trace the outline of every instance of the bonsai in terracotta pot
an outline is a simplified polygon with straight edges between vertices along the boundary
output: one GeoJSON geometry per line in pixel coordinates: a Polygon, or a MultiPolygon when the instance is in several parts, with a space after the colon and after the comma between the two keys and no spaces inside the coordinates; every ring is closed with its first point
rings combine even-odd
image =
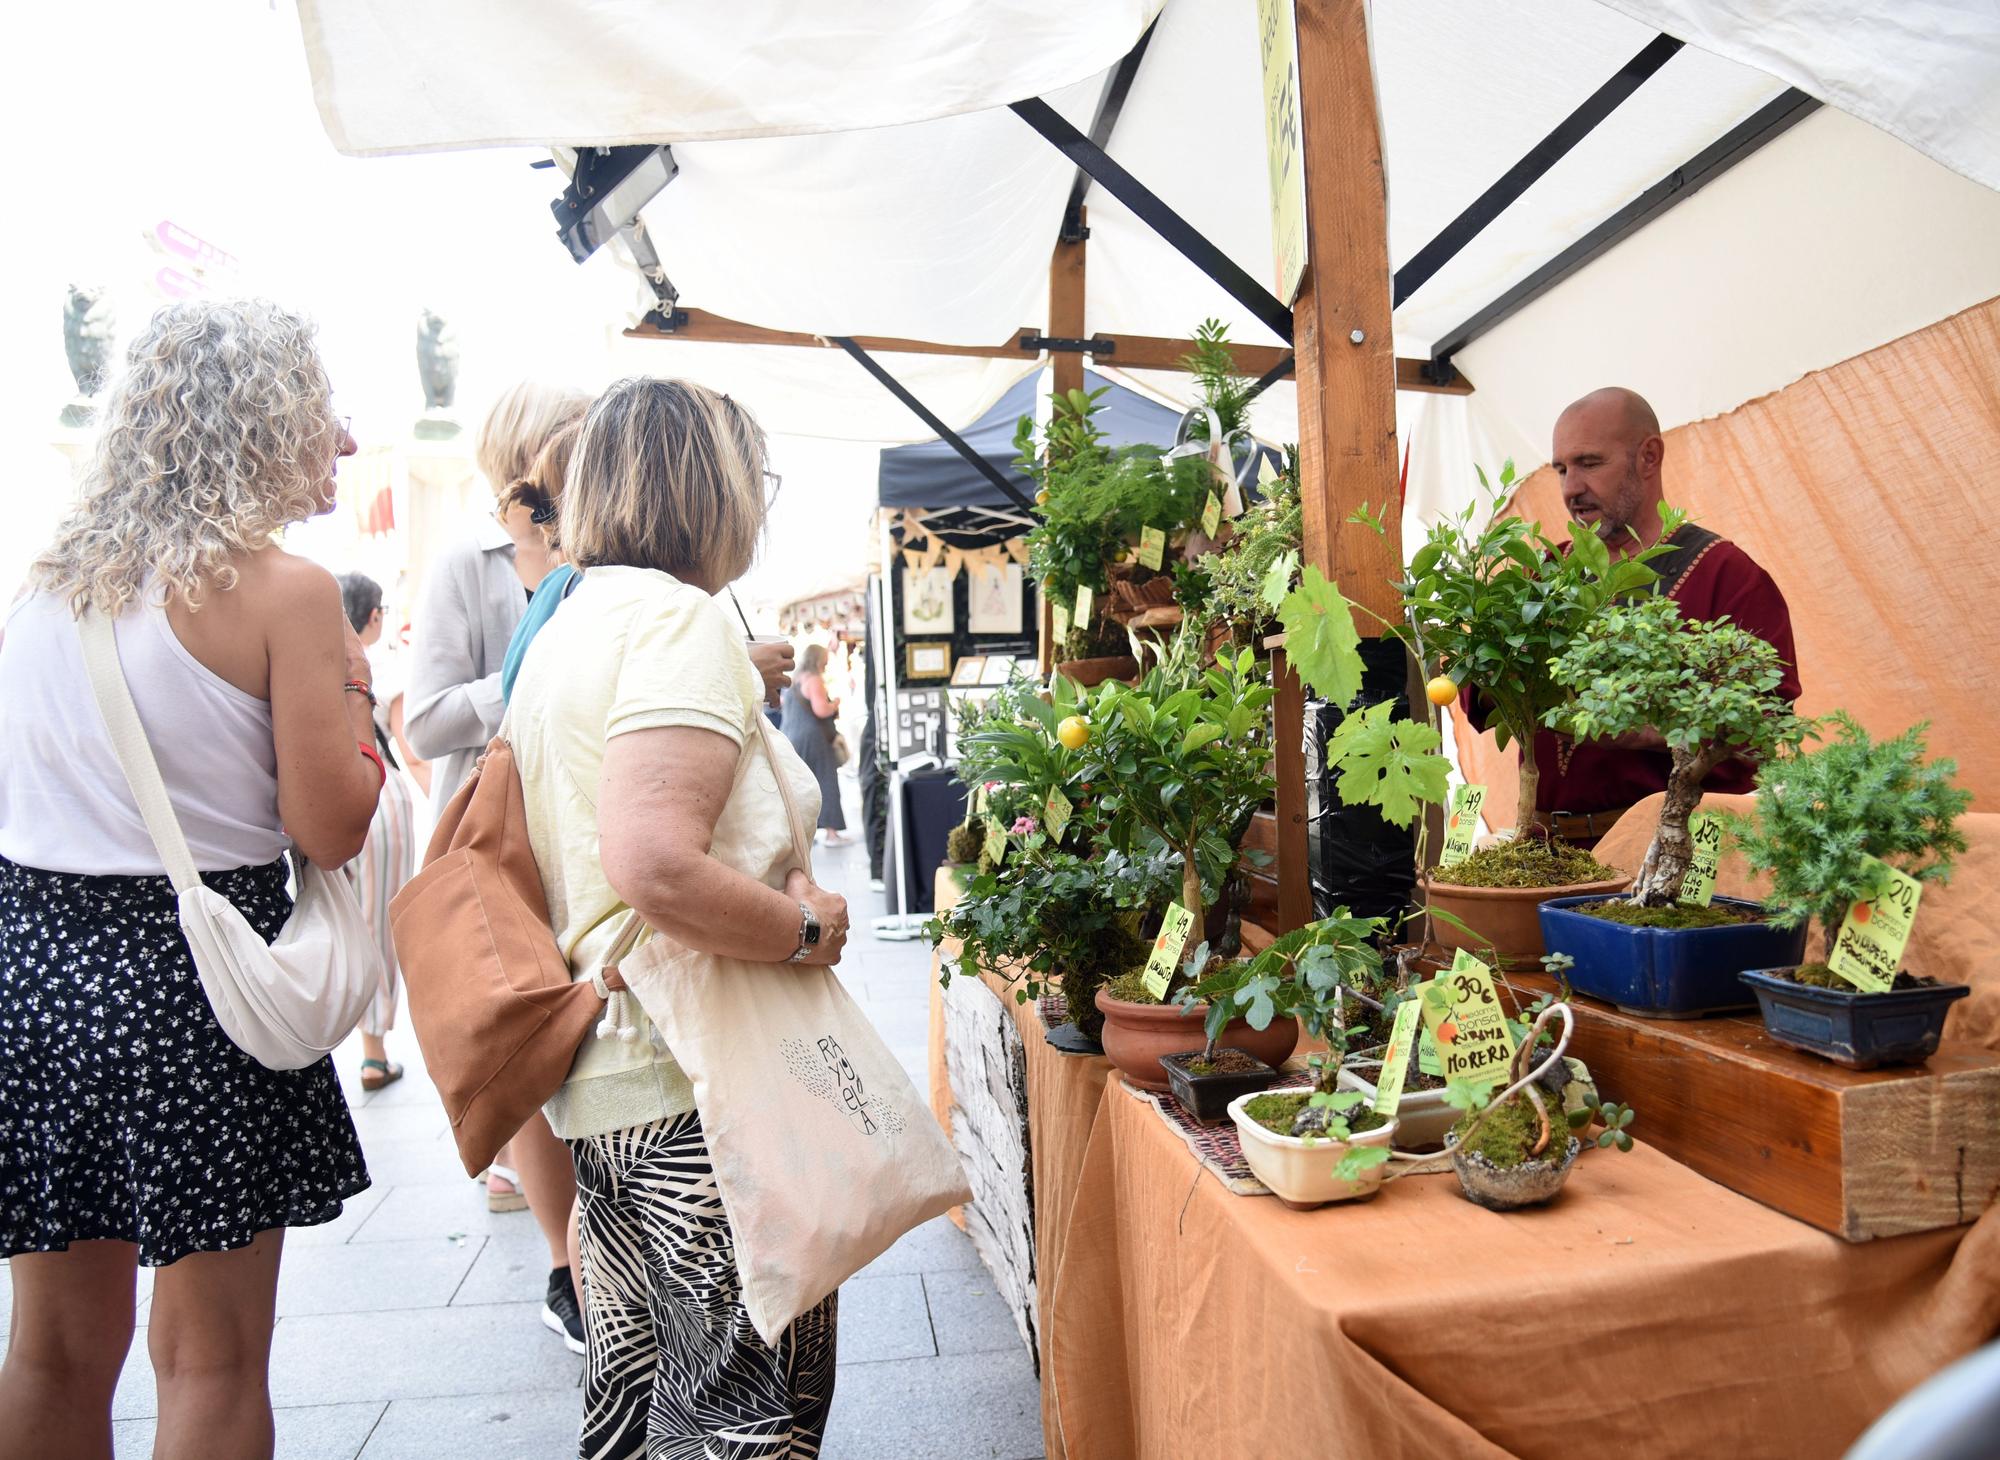
{"type": "Polygon", "coordinates": [[[1798,744],[1808,729],[1778,692],[1786,670],[1773,645],[1726,619],[1705,623],[1684,621],[1674,600],[1652,595],[1633,603],[1612,605],[1576,635],[1551,667],[1554,682],[1572,691],[1575,699],[1550,715],[1551,724],[1581,739],[1611,738],[1654,729],[1664,738],[1671,765],[1654,836],[1627,898],[1575,894],[1542,903],[1539,915],[1547,947],[1572,957],[1574,987],[1641,1015],[1692,1017],[1744,1006],[1750,1001],[1736,975],[1745,969],[1798,962],[1804,935],[1768,921],[1763,906],[1731,898],[1684,904],[1683,891],[1694,853],[1689,819],[1700,803],[1703,779],[1731,756],[1757,763],[1798,744]]]}
{"type": "MultiPolygon", "coordinates": [[[[1955,825],[1972,796],[1953,784],[1957,764],[1948,758],[1925,763],[1925,724],[1876,743],[1850,715],[1831,716],[1835,737],[1817,749],[1780,756],[1760,770],[1755,810],[1733,823],[1735,838],[1751,870],[1772,874],[1768,903],[1774,923],[1799,927],[1816,920],[1833,950],[1852,910],[1870,908],[1883,889],[1882,863],[1919,883],[1946,880],[1966,841],[1955,825]]],[[[1743,972],[1757,996],[1772,1038],[1856,1069],[1925,1060],[1935,1051],[1950,1004],[1970,990],[1889,967],[1877,971],[1889,988],[1865,992],[1827,963],[1743,972]]]]}

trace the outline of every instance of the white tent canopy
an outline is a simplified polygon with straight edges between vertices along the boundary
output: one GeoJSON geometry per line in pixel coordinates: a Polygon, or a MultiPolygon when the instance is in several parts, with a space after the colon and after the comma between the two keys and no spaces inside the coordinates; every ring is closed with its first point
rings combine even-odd
{"type": "MultiPolygon", "coordinates": [[[[681,173],[644,212],[648,231],[685,305],[771,328],[992,345],[1046,319],[1048,268],[1073,168],[1003,103],[1035,93],[1087,129],[1106,71],[1159,18],[1108,152],[1257,278],[1273,277],[1255,5],[1248,0],[882,3],[837,23],[797,0],[753,0],[724,8],[663,0],[399,5],[390,0],[305,0],[301,8],[320,110],[337,145],[356,151],[643,140],[672,142],[681,173]]],[[[1582,390],[1617,380],[1651,395],[1668,426],[1715,413],[2000,292],[2000,198],[1966,177],[2000,185],[2000,29],[1981,0],[1877,6],[1805,0],[1446,0],[1374,7],[1371,22],[1388,178],[1390,260],[1402,264],[1665,27],[1691,41],[1395,312],[1398,353],[1417,356],[1794,84],[1855,114],[1815,113],[1690,201],[1610,250],[1456,356],[1478,391],[1468,398],[1404,397],[1401,426],[1426,440],[1409,489],[1417,513],[1464,500],[1471,453],[1540,462],[1553,413],[1582,390]],[[1943,166],[1873,128],[1888,126],[1943,166]]],[[[840,352],[618,339],[621,367],[697,374],[753,400],[773,430],[898,441],[930,433],[840,352]]],[[[1276,343],[1252,315],[1101,189],[1090,192],[1086,323],[1092,333],[1183,336],[1204,316],[1224,318],[1240,343],[1276,343]]],[[[884,362],[947,422],[971,421],[1034,362],[888,355],[884,362]]],[[[1296,434],[1289,383],[1262,400],[1255,426],[1269,440],[1296,434]]],[[[1145,384],[1182,397],[1185,381],[1148,373],[1145,384]]]]}

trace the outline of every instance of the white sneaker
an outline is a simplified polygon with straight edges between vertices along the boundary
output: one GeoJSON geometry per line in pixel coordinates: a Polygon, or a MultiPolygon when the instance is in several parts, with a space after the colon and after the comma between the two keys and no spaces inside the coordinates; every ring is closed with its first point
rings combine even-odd
{"type": "Polygon", "coordinates": [[[878,892],[882,892],[886,890],[886,884],[884,879],[879,878],[871,878],[869,884],[871,891],[878,892]]]}

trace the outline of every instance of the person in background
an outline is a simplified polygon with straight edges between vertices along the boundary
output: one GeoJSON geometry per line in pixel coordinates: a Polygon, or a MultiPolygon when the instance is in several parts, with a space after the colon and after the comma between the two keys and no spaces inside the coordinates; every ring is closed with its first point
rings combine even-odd
{"type": "Polygon", "coordinates": [[[809,645],[802,654],[795,682],[783,692],[781,729],[819,784],[821,799],[818,827],[826,844],[835,846],[846,841],[833,741],[839,702],[828,697],[824,681],[827,650],[823,645],[809,645]]]}
{"type": "MultiPolygon", "coordinates": [[[[666,945],[763,963],[836,963],[848,932],[847,904],[796,867],[791,820],[770,766],[809,808],[814,780],[782,744],[756,725],[764,692],[739,626],[712,597],[747,568],[763,521],[761,433],[740,405],[682,380],[623,380],[590,408],[563,503],[563,542],[584,577],[527,654],[505,725],[522,783],[529,839],[547,887],[551,920],[574,980],[592,979],[635,910],[666,945]]],[[[547,1113],[577,1155],[587,1327],[581,1455],[599,1460],[656,1455],[817,1455],[835,1384],[836,1295],[799,1317],[774,1348],[761,1340],[744,1307],[732,1235],[688,1079],[638,1009],[630,1012],[637,1038],[588,1038],[547,1113]]]]}
{"type": "MultiPolygon", "coordinates": [[[[494,493],[495,512],[480,523],[474,535],[446,549],[432,567],[414,629],[405,734],[416,752],[433,762],[431,806],[434,815],[456,794],[500,724],[504,709],[502,670],[506,650],[535,590],[556,560],[530,505],[517,490],[552,437],[581,417],[589,397],[530,381],[507,391],[487,415],[475,442],[475,460],[494,493]]],[[[532,1209],[552,1259],[541,1318],[574,1352],[583,1350],[582,1320],[570,1269],[566,1234],[575,1197],[574,1170],[567,1150],[537,1114],[502,1151],[486,1177],[489,1207],[497,1212],[532,1209]]]]}
{"type": "Polygon", "coordinates": [[[333,509],[337,460],[355,451],[305,321],[268,303],[201,300],[167,305],[138,335],[106,399],[77,503],[37,561],[0,634],[0,1167],[0,1253],[10,1258],[11,1336],[0,1378],[0,1458],[110,1460],[113,1395],[135,1331],[136,1266],[157,1269],[145,1335],[159,1394],[153,1454],[164,1460],[273,1454],[268,1368],[284,1229],[331,1222],[370,1179],[331,1059],[290,1071],[270,1070],[236,1045],[216,1021],[177,919],[177,898],[123,774],[85,668],[77,620],[87,607],[111,617],[124,676],[197,869],[268,940],[289,917],[287,849],[331,870],[360,851],[384,779],[370,712],[370,669],[330,573],[274,544],[279,529],[333,509]]]}
{"type": "MultiPolygon", "coordinates": [[[[362,851],[348,869],[364,916],[368,919],[383,956],[384,982],[362,1019],[360,1083],[366,1091],[377,1091],[403,1077],[403,1066],[388,1059],[384,1039],[394,1022],[400,983],[399,966],[391,932],[390,901],[415,871],[416,842],[415,798],[391,738],[391,725],[399,723],[402,695],[378,687],[374,710],[375,742],[389,769],[362,851]]],[[[365,650],[373,650],[383,635],[382,589],[374,580],[357,572],[339,578],[344,611],[365,650]]]]}

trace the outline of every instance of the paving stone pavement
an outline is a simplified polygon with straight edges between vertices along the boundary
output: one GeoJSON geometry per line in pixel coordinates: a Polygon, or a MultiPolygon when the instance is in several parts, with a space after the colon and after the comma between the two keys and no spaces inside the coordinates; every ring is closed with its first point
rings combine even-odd
{"type": "MultiPolygon", "coordinates": [[[[581,1364],[538,1319],[548,1255],[529,1213],[488,1214],[481,1187],[465,1178],[407,1030],[390,1034],[391,1054],[410,1069],[403,1082],[370,1096],[358,1090],[356,1042],[336,1055],[374,1182],[334,1223],[289,1234],[282,1270],[271,1372],[279,1460],[489,1460],[493,1457],[556,1460],[575,1455],[581,1364]]],[[[941,1218],[914,1231],[842,1289],[838,1381],[824,1460],[1038,1460],[1043,1454],[1036,1378],[1016,1327],[964,1234],[941,1218]]],[[[849,896],[855,926],[840,973],[921,1090],[925,1079],[929,951],[925,943],[878,941],[867,926],[884,904],[868,887],[866,853],[852,845],[815,851],[821,880],[849,896]]],[[[117,1460],[138,1460],[151,1452],[156,1399],[142,1325],[125,1368],[114,1407],[117,1460]]],[[[0,1263],[0,1350],[12,1294],[0,1263]]],[[[139,1324],[146,1323],[151,1281],[142,1270],[139,1324]]],[[[848,779],[849,826],[860,826],[848,779]]]]}

